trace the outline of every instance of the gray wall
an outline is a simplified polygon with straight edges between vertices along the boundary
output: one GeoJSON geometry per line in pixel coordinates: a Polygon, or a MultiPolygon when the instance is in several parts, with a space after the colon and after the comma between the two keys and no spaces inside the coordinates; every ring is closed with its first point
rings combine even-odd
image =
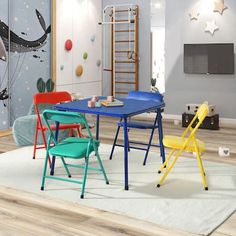
{"type": "MultiPolygon", "coordinates": [[[[201,13],[198,21],[190,21],[189,16],[189,12],[194,8],[197,2],[208,2],[206,1],[184,0],[166,0],[166,43],[165,47],[166,53],[166,95],[165,93],[166,108],[165,112],[168,114],[181,114],[185,109],[185,103],[200,103],[206,100],[211,104],[215,104],[218,112],[222,118],[236,118],[236,111],[235,107],[236,97],[236,75],[188,75],[183,73],[183,43],[234,43],[236,46],[236,29],[235,25],[236,21],[236,1],[232,0],[224,1],[228,7],[221,16],[219,13],[207,12],[201,13]],[[215,20],[220,29],[212,36],[204,31],[206,21],[215,20]]],[[[205,11],[209,10],[207,6],[202,8],[205,11]]]]}
{"type": "MultiPolygon", "coordinates": [[[[103,9],[106,5],[127,4],[135,4],[139,5],[140,9],[140,32],[139,36],[140,40],[140,79],[139,85],[140,90],[148,90],[150,89],[151,67],[151,63],[150,46],[151,48],[150,41],[150,31],[151,27],[150,12],[150,1],[148,0],[103,0],[103,9]]],[[[107,76],[108,72],[104,72],[103,75],[103,95],[109,95],[110,93],[110,76],[107,76]]]]}

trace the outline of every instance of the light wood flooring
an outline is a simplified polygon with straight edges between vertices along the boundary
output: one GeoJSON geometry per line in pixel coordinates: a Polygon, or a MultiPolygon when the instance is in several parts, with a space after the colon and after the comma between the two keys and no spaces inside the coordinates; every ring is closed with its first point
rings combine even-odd
{"type": "MultiPolygon", "coordinates": [[[[166,229],[157,225],[120,215],[85,207],[80,205],[54,199],[44,196],[30,193],[2,186],[0,186],[0,235],[102,235],[106,236],[119,235],[134,235],[181,236],[194,236],[192,234],[171,229],[166,229]]],[[[218,131],[199,130],[198,137],[206,142],[207,151],[204,155],[204,159],[219,162],[224,162],[236,165],[236,129],[228,128],[223,128],[218,131]],[[217,151],[219,146],[223,146],[230,147],[231,151],[231,156],[227,158],[218,157],[217,151]]],[[[236,236],[236,212],[214,232],[211,236],[236,236]]],[[[100,137],[102,142],[107,143],[111,143],[116,129],[114,125],[115,120],[102,118],[101,121],[101,128],[100,137]]],[[[0,152],[5,152],[18,148],[15,144],[11,135],[4,136],[0,134],[0,152]]],[[[164,122],[164,134],[179,134],[184,130],[180,126],[176,126],[169,122],[164,122]]],[[[148,136],[144,131],[130,131],[130,138],[138,140],[147,140],[148,136]]],[[[122,141],[122,132],[120,138],[122,141]]]]}

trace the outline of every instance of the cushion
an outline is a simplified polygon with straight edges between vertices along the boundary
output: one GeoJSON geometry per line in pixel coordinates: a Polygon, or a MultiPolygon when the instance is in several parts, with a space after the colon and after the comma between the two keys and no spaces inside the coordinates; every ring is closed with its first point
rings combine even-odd
{"type": "MultiPolygon", "coordinates": [[[[20,117],[15,120],[12,128],[13,136],[14,139],[17,145],[22,146],[27,146],[32,145],[34,144],[34,140],[36,124],[37,116],[35,115],[30,115],[26,116],[20,117]]],[[[59,134],[59,140],[61,140],[69,135],[69,130],[61,130],[59,134]]],[[[43,144],[43,141],[42,136],[40,131],[39,133],[37,143],[38,144],[43,144]]],[[[47,137],[47,132],[45,132],[46,134],[47,137]]]]}

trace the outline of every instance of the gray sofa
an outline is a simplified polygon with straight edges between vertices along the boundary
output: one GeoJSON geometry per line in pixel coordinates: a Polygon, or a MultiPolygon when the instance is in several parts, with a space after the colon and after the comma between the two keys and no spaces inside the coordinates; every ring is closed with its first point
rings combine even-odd
{"type": "MultiPolygon", "coordinates": [[[[34,143],[35,130],[36,126],[37,117],[35,113],[34,105],[32,105],[28,113],[28,115],[20,117],[15,120],[12,128],[13,136],[13,137],[15,141],[18,146],[26,146],[33,145],[34,143]]],[[[68,136],[69,132],[68,130],[62,130],[61,132],[60,130],[59,140],[67,136],[68,136]]],[[[47,105],[38,106],[41,114],[43,110],[52,108],[52,105],[47,105]]],[[[37,144],[41,144],[44,142],[43,141],[41,133],[39,131],[37,144]]],[[[44,124],[44,122],[42,116],[40,117],[44,124]]]]}

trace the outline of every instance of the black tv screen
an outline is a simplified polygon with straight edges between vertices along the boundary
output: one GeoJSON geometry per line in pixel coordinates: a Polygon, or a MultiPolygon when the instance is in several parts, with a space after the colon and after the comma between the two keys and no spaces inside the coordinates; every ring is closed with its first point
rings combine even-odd
{"type": "Polygon", "coordinates": [[[184,44],[184,72],[188,74],[234,74],[234,44],[230,43],[224,44],[221,43],[217,44],[184,44]]]}

